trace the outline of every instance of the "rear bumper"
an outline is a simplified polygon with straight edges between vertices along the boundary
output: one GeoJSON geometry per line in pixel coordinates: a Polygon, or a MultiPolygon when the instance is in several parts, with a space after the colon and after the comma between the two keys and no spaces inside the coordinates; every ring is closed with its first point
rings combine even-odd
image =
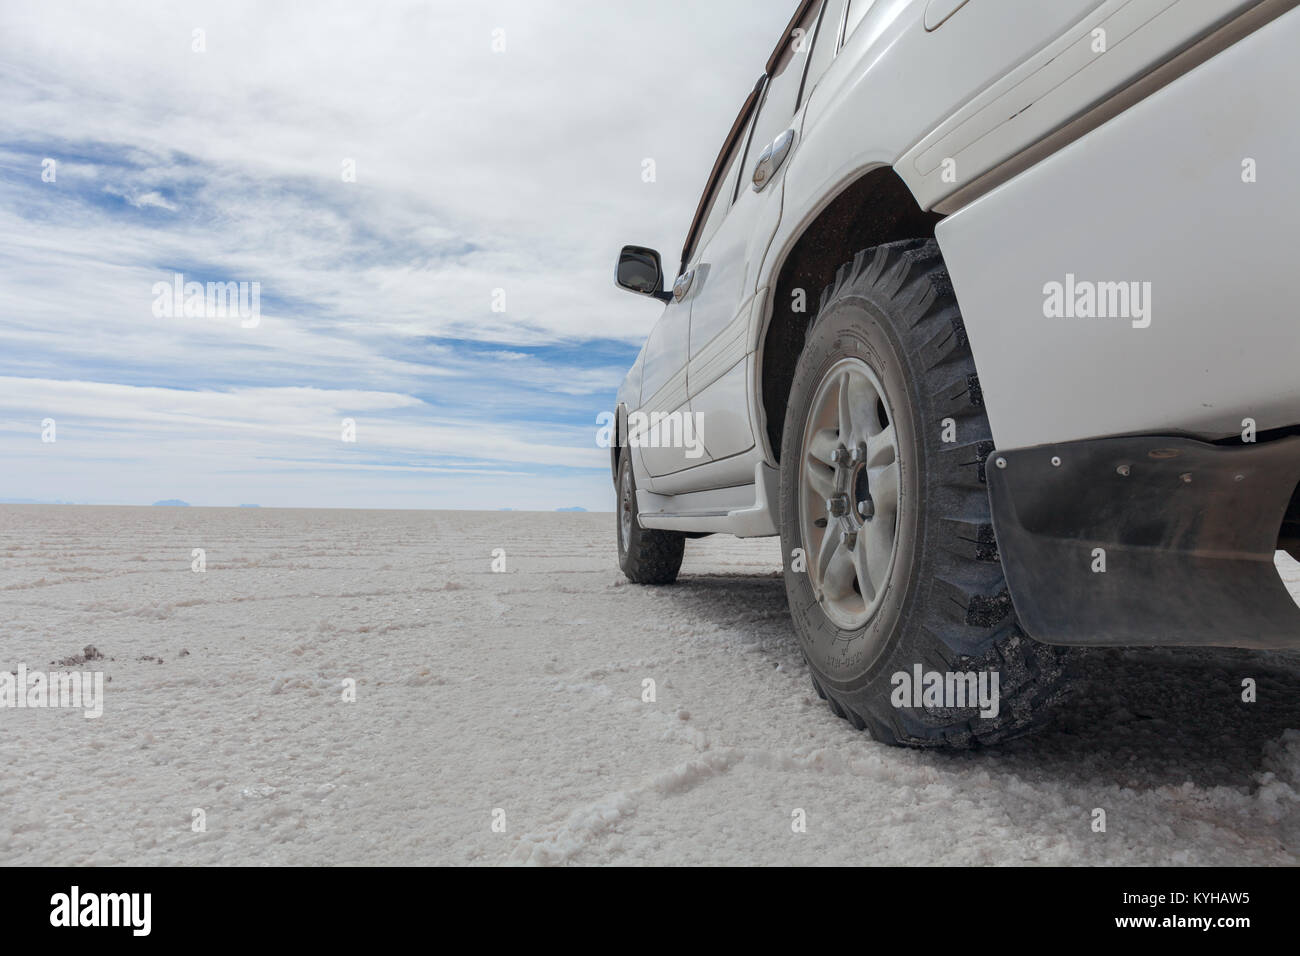
{"type": "Polygon", "coordinates": [[[1046,643],[1076,645],[1211,645],[1266,648],[1300,647],[1300,611],[1275,569],[1274,556],[1284,518],[1300,478],[1300,436],[1234,447],[1169,437],[1102,438],[991,454],[987,471],[995,534],[1012,601],[1027,634],[1046,643]]]}

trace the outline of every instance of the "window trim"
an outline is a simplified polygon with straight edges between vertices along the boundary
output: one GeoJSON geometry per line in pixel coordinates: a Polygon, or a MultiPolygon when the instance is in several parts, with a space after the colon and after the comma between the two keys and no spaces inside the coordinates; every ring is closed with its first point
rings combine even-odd
{"type": "MultiPolygon", "coordinates": [[[[809,50],[795,103],[795,114],[804,106],[807,79],[807,75],[812,61],[812,53],[816,50],[818,41],[821,39],[820,32],[829,0],[822,0],[822,6],[818,13],[809,50]]],[[[838,45],[832,55],[832,62],[838,51],[838,45]]]]}
{"type": "Polygon", "coordinates": [[[748,121],[745,136],[745,142],[741,148],[740,161],[740,171],[733,186],[733,191],[728,206],[734,205],[740,194],[740,183],[743,179],[743,171],[752,143],[753,133],[770,78],[765,72],[755,88],[756,97],[752,113],[748,121]]]}
{"type": "Polygon", "coordinates": [[[685,272],[691,255],[715,189],[719,186],[719,177],[725,173],[726,160],[744,132],[747,137],[751,128],[749,123],[767,78],[764,72],[744,102],[738,115],[724,141],[715,161],[698,204],[683,247],[678,276],[685,272]]]}
{"type": "MultiPolygon", "coordinates": [[[[762,115],[766,104],[766,96],[771,83],[770,74],[785,51],[785,47],[793,30],[815,4],[822,4],[815,20],[811,44],[807,50],[799,80],[798,90],[791,118],[798,114],[803,105],[802,97],[816,42],[816,28],[825,9],[825,0],[806,0],[801,5],[795,19],[788,24],[781,43],[768,62],[765,74],[767,80],[757,107],[757,115],[750,128],[750,141],[746,144],[742,170],[749,165],[750,159],[749,151],[753,146],[753,131],[762,115]]],[[[742,177],[738,177],[737,198],[739,194],[739,182],[742,177]]]]}
{"type": "MultiPolygon", "coordinates": [[[[840,35],[836,55],[848,39],[847,30],[847,22],[848,14],[854,0],[846,0],[840,27],[840,35]]],[[[875,6],[876,0],[868,0],[867,8],[859,19],[854,29],[856,31],[857,26],[870,14],[875,6]]]]}
{"type": "Polygon", "coordinates": [[[811,8],[823,0],[802,0],[791,19],[787,24],[781,35],[781,38],[766,62],[764,72],[769,75],[773,71],[791,33],[803,19],[811,8]]]}
{"type": "MultiPolygon", "coordinates": [[[[678,275],[685,273],[691,255],[694,251],[693,246],[703,225],[703,218],[710,199],[721,175],[726,158],[749,121],[764,92],[766,82],[793,30],[813,6],[824,0],[802,0],[783,31],[780,39],[766,61],[763,72],[742,106],[739,114],[725,140],[707,180],[707,184],[698,204],[684,243],[678,275]]],[[[751,146],[752,130],[751,125],[745,133],[747,139],[744,147],[746,159],[751,146]]],[[[744,177],[738,176],[731,202],[735,202],[739,194],[739,181],[744,177]]],[[[836,54],[842,44],[843,20],[841,16],[840,36],[837,40],[836,54]]],[[[807,59],[800,83],[801,93],[807,70],[807,59]]]]}

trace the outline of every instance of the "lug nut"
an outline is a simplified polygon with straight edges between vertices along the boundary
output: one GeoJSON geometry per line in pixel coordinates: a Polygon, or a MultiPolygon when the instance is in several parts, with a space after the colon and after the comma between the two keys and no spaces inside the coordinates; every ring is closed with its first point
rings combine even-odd
{"type": "Polygon", "coordinates": [[[829,513],[836,518],[844,516],[848,513],[848,500],[846,495],[838,494],[826,499],[826,506],[829,513]]]}
{"type": "Polygon", "coordinates": [[[840,537],[841,544],[848,550],[852,550],[856,547],[857,531],[842,531],[840,537]]]}
{"type": "Polygon", "coordinates": [[[847,459],[847,449],[842,445],[833,450],[830,457],[833,464],[841,464],[847,459]]]}
{"type": "Polygon", "coordinates": [[[866,520],[871,520],[874,516],[874,501],[869,497],[859,502],[857,507],[859,515],[866,520]]]}
{"type": "Polygon", "coordinates": [[[866,461],[867,453],[867,448],[864,442],[854,448],[851,454],[851,461],[855,464],[860,464],[866,461]]]}

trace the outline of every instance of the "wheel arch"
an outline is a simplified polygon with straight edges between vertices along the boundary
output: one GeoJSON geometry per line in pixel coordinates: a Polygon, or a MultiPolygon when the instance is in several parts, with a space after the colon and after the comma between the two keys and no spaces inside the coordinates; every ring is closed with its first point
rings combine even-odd
{"type": "Polygon", "coordinates": [[[762,416],[761,440],[766,442],[769,461],[779,462],[781,435],[790,388],[808,326],[817,313],[822,292],[834,279],[837,270],[863,248],[906,239],[933,239],[941,214],[923,210],[906,183],[891,165],[879,164],[858,172],[832,193],[803,229],[797,230],[775,259],[763,325],[758,334],[758,409],[762,416]],[[804,311],[794,311],[800,289],[804,311]]]}

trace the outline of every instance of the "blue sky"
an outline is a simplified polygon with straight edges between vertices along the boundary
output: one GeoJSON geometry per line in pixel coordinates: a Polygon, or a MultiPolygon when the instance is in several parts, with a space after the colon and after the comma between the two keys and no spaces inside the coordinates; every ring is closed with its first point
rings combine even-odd
{"type": "Polygon", "coordinates": [[[0,11],[0,363],[0,498],[131,504],[179,497],[194,504],[382,508],[612,508],[607,452],[596,446],[596,423],[658,314],[659,306],[612,288],[612,262],[622,242],[656,245],[674,262],[713,155],[793,7],[791,0],[691,2],[343,3],[6,4],[0,11]],[[155,316],[153,286],[177,273],[189,280],[259,283],[261,320],[155,316]],[[341,440],[345,417],[356,421],[355,443],[341,440]],[[55,442],[42,442],[43,420],[55,420],[55,442]],[[654,182],[641,178],[645,159],[654,160],[654,182]]]}

